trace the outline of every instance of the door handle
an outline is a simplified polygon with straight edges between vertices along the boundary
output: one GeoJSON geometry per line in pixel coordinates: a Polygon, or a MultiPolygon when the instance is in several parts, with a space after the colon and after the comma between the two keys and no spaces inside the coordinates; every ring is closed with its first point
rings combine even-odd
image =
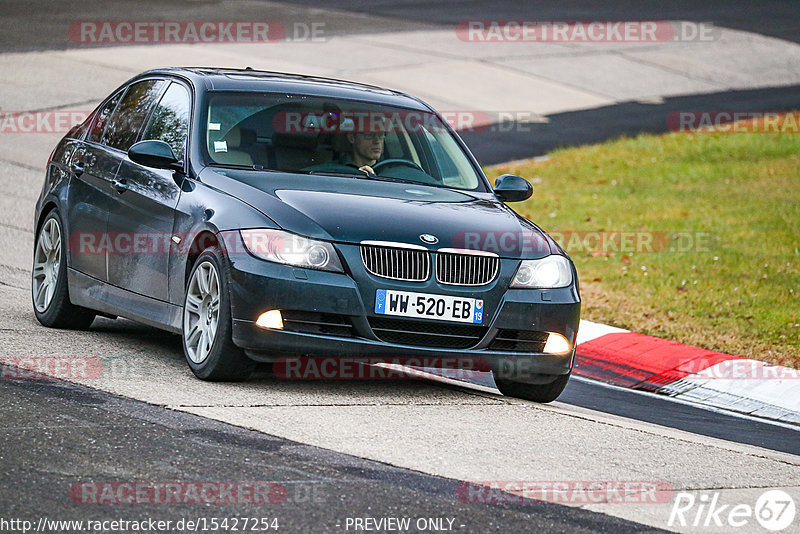
{"type": "Polygon", "coordinates": [[[85,164],[81,161],[73,160],[70,164],[70,169],[76,177],[80,177],[85,171],[85,164]]]}
{"type": "Polygon", "coordinates": [[[113,179],[112,185],[117,192],[121,194],[129,189],[128,183],[127,185],[127,180],[123,178],[124,179],[113,179]]]}

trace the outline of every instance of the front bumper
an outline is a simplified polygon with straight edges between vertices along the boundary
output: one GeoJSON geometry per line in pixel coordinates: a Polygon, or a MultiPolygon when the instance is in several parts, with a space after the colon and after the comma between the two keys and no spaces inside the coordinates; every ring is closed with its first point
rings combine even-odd
{"type": "MultiPolygon", "coordinates": [[[[493,350],[490,346],[499,330],[517,330],[561,333],[574,345],[579,322],[580,300],[575,284],[566,288],[546,290],[524,289],[507,289],[509,281],[519,264],[519,260],[502,260],[500,273],[494,283],[478,288],[469,288],[440,285],[434,279],[422,283],[400,282],[376,277],[363,270],[357,245],[336,245],[348,268],[347,274],[301,269],[261,260],[242,252],[231,257],[230,277],[234,343],[255,360],[272,361],[282,357],[309,356],[364,358],[427,358],[468,359],[487,364],[495,371],[504,369],[510,373],[559,375],[568,373],[572,367],[574,352],[564,355],[493,350]],[[377,288],[483,298],[485,302],[485,334],[473,347],[458,349],[389,343],[378,338],[370,326],[369,317],[386,317],[373,314],[375,293],[377,288]],[[257,327],[255,321],[260,314],[271,309],[314,312],[346,317],[352,324],[351,337],[268,329],[257,327]]],[[[439,325],[448,323],[435,320],[439,325]]]]}

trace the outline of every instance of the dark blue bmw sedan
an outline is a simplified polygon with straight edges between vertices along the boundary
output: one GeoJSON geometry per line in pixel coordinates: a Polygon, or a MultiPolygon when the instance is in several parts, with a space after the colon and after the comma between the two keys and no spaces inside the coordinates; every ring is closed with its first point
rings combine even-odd
{"type": "Polygon", "coordinates": [[[180,334],[189,368],[202,380],[245,380],[258,362],[294,361],[304,358],[379,358],[409,362],[469,362],[472,368],[491,370],[502,393],[541,402],[554,401],[567,384],[573,363],[580,308],[577,274],[569,257],[545,232],[504,204],[530,198],[532,186],[519,176],[503,175],[493,188],[463,142],[435,111],[415,97],[381,88],[337,80],[250,70],[177,68],[144,72],[117,89],[81,124],[72,129],[53,150],[37,207],[32,297],[35,314],[43,326],[86,329],[97,315],[127,318],[180,334]]]}

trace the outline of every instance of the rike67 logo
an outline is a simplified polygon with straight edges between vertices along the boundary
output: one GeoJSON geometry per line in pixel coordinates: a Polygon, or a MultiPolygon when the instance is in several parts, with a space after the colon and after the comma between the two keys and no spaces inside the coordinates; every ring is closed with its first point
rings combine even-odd
{"type": "Polygon", "coordinates": [[[693,527],[692,531],[699,528],[725,529],[727,530],[750,526],[755,526],[754,520],[763,528],[773,532],[783,531],[793,524],[796,513],[796,506],[792,496],[781,490],[768,490],[759,496],[754,505],[747,503],[720,503],[720,492],[703,492],[697,493],[681,492],[676,493],[672,509],[667,523],[668,527],[693,527]]]}

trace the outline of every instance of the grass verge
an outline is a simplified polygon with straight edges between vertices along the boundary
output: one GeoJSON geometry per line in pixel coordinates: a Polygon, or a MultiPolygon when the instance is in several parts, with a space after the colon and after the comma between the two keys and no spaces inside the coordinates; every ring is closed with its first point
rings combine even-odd
{"type": "Polygon", "coordinates": [[[557,150],[545,160],[527,160],[486,168],[490,180],[504,173],[519,174],[534,182],[534,198],[511,206],[554,236],[573,258],[580,276],[584,318],[735,355],[798,368],[800,364],[800,134],[700,132],[637,136],[596,145],[557,150]]]}

